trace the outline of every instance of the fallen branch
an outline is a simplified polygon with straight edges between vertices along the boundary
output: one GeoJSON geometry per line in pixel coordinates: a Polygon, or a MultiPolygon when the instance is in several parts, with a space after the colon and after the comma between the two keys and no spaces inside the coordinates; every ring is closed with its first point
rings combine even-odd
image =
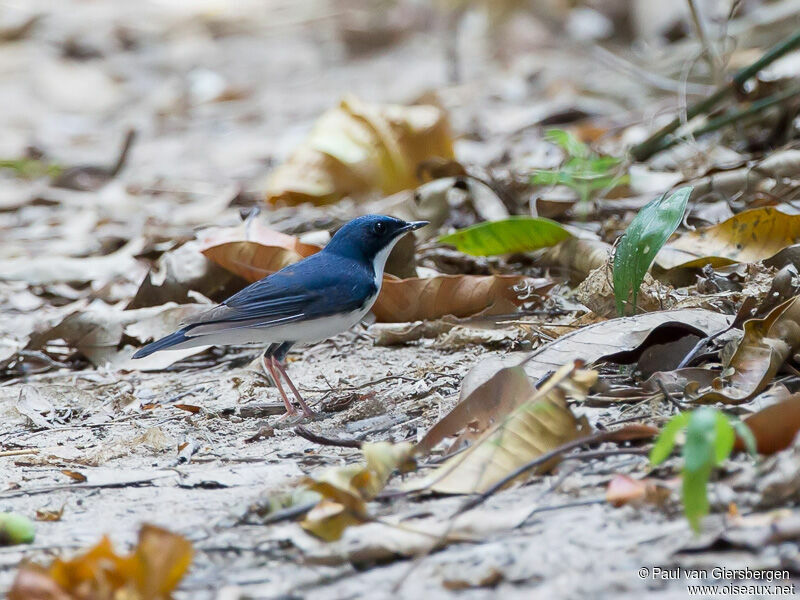
{"type": "Polygon", "coordinates": [[[364,442],[352,439],[332,438],[316,434],[302,426],[294,427],[294,432],[299,436],[307,440],[321,445],[354,448],[361,448],[364,442]]]}

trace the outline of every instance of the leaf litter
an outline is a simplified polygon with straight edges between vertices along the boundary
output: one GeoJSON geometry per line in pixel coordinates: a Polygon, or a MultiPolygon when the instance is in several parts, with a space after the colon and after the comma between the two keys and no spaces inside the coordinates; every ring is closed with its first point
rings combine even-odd
{"type": "MultiPolygon", "coordinates": [[[[797,486],[797,342],[794,202],[798,168],[791,78],[765,74],[800,42],[781,6],[728,15],[736,84],[722,83],[706,42],[656,30],[644,7],[630,22],[636,36],[658,38],[670,59],[618,46],[622,56],[597,62],[568,48],[598,35],[566,7],[547,16],[509,5],[513,19],[476,6],[453,10],[400,1],[393,16],[370,12],[373,31],[409,30],[353,55],[353,12],[307,15],[299,2],[287,28],[248,3],[212,11],[189,5],[162,12],[129,5],[107,15],[72,1],[44,12],[27,6],[1,42],[11,93],[3,149],[0,268],[1,459],[7,477],[0,493],[12,515],[38,520],[35,541],[3,549],[0,586],[28,598],[35,588],[54,597],[185,597],[273,597],[297,592],[346,598],[363,594],[448,597],[455,591],[567,595],[638,594],[646,589],[635,568],[686,561],[685,547],[727,565],[731,558],[697,542],[676,509],[681,502],[693,525],[743,548],[751,565],[775,569],[769,551],[797,552],[790,532],[797,486]],[[288,355],[287,367],[324,416],[299,428],[277,421],[278,397],[255,363],[257,348],[194,349],[142,364],[129,361],[132,351],[252,281],[319,250],[338,226],[369,211],[432,222],[392,253],[374,323],[288,355]],[[657,467],[646,462],[655,434],[674,418],[687,426],[681,496],[680,461],[666,452],[657,467]],[[642,242],[636,227],[663,195],[681,205],[645,232],[648,248],[638,255],[625,248],[642,242]],[[490,61],[472,26],[435,29],[441,13],[455,23],[465,10],[508,64],[490,61]],[[93,23],[83,48],[65,28],[70,10],[78,23],[93,23]],[[430,50],[455,35],[470,38],[455,54],[430,50]],[[137,143],[108,123],[158,123],[155,129],[137,126],[137,143]],[[517,18],[542,35],[535,41],[519,36],[517,18]],[[759,459],[746,456],[747,430],[752,433],[759,459]],[[447,69],[466,78],[456,86],[441,79],[447,69]],[[619,564],[619,550],[636,557],[637,565],[619,564]],[[630,300],[624,318],[614,318],[619,300],[630,300]],[[278,57],[272,72],[264,73],[264,55],[278,57]],[[105,534],[133,552],[116,554],[105,534]],[[313,63],[323,38],[325,61],[313,63]]],[[[594,21],[616,37],[618,21],[605,7],[592,7],[594,21]]]]}

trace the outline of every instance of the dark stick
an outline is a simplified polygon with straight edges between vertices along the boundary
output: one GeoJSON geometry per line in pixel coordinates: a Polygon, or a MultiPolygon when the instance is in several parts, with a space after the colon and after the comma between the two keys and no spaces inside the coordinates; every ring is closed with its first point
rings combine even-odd
{"type": "MultiPolygon", "coordinates": [[[[800,46],[800,29],[796,33],[774,46],[755,62],[736,73],[730,82],[719,88],[710,96],[688,107],[686,111],[686,120],[690,120],[699,114],[708,112],[762,69],[784,55],[800,46]]],[[[650,157],[658,151],[663,139],[680,127],[683,123],[683,119],[679,116],[645,140],[631,149],[631,156],[638,161],[643,161],[650,157]]]]}
{"type": "Polygon", "coordinates": [[[481,504],[491,496],[510,482],[533,469],[553,459],[561,456],[564,452],[587,444],[603,442],[614,438],[614,432],[598,432],[589,436],[570,441],[557,447],[552,450],[541,455],[519,467],[496,483],[484,492],[469,500],[460,508],[456,512],[453,516],[456,516],[474,508],[481,504]]]}
{"type": "Polygon", "coordinates": [[[294,432],[299,436],[312,442],[322,445],[355,448],[361,448],[363,442],[358,440],[325,437],[314,433],[302,426],[294,427],[294,432]]]}

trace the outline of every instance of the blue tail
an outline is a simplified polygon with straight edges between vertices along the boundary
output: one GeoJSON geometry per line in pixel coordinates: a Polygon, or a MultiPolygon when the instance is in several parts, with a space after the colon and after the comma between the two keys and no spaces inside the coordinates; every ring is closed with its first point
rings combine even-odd
{"type": "Polygon", "coordinates": [[[134,359],[143,358],[155,352],[166,349],[181,343],[187,340],[185,333],[190,329],[186,327],[177,331],[151,343],[138,350],[133,356],[134,359]]]}

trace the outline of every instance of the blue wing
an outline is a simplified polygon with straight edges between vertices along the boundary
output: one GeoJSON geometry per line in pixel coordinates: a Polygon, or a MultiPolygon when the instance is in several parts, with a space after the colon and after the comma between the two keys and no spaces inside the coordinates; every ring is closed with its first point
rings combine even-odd
{"type": "Polygon", "coordinates": [[[212,333],[219,330],[242,327],[266,327],[301,320],[309,320],[337,313],[350,312],[359,309],[377,290],[371,271],[358,262],[320,252],[248,286],[219,305],[188,323],[187,334],[191,336],[212,333]]]}

